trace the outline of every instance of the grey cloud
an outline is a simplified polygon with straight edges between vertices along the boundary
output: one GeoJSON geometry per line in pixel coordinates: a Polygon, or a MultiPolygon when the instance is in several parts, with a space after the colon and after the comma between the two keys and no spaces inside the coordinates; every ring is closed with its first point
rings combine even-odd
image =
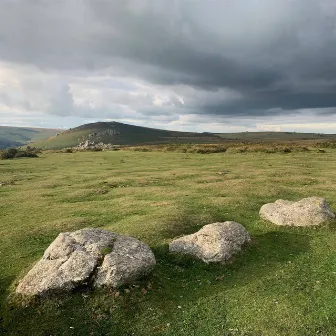
{"type": "Polygon", "coordinates": [[[47,108],[47,112],[54,115],[62,116],[66,116],[73,115],[74,109],[74,100],[72,94],[71,94],[69,85],[65,84],[61,85],[58,91],[50,98],[49,103],[49,107],[47,108]]]}
{"type": "Polygon", "coordinates": [[[10,96],[5,92],[0,91],[0,102],[5,105],[10,106],[12,105],[12,100],[10,96]]]}
{"type": "MultiPolygon", "coordinates": [[[[334,0],[296,0],[230,1],[170,0],[111,0],[65,0],[48,2],[41,0],[3,0],[0,4],[0,60],[31,64],[43,69],[66,74],[80,72],[88,76],[101,73],[142,79],[155,85],[165,86],[185,97],[185,104],[172,94],[171,101],[175,110],[157,107],[157,114],[187,113],[232,116],[260,116],[292,113],[297,109],[328,109],[331,116],[336,105],[336,61],[336,6],[334,0]],[[220,99],[223,90],[230,90],[238,95],[239,99],[220,99]],[[179,85],[189,87],[197,93],[181,89],[179,85]],[[205,101],[202,97],[208,94],[212,101],[205,101]]],[[[60,115],[73,114],[73,99],[69,89],[65,86],[52,101],[49,112],[60,115]]],[[[153,97],[130,97],[126,94],[114,95],[115,103],[140,106],[143,101],[149,103],[153,97]]],[[[143,113],[153,114],[152,109],[144,109],[143,113]]]]}
{"type": "Polygon", "coordinates": [[[31,105],[29,101],[23,97],[15,97],[8,92],[6,92],[6,90],[2,88],[0,88],[0,104],[7,107],[16,107],[18,106],[27,110],[31,110],[31,105]]]}

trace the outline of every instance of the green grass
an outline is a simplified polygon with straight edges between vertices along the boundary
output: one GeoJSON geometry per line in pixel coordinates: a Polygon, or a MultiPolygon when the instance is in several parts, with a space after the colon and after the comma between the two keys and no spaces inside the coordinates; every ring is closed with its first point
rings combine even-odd
{"type": "Polygon", "coordinates": [[[9,335],[242,335],[285,336],[336,335],[336,243],[335,222],[318,228],[294,228],[278,227],[260,219],[258,213],[262,204],[281,198],[294,200],[313,195],[326,197],[332,209],[336,210],[336,151],[329,149],[319,154],[315,148],[309,152],[277,153],[223,153],[204,155],[200,154],[149,152],[90,152],[41,154],[40,158],[0,161],[0,182],[7,182],[0,189],[0,299],[3,303],[0,315],[0,334],[9,335]],[[156,255],[157,265],[151,277],[132,287],[119,290],[78,291],[70,295],[20,305],[11,294],[18,281],[40,257],[59,232],[76,230],[85,227],[98,227],[134,236],[149,244],[156,255]],[[207,265],[189,258],[168,254],[168,243],[177,236],[194,232],[206,224],[226,220],[236,220],[247,228],[254,241],[228,265],[207,265]]]}

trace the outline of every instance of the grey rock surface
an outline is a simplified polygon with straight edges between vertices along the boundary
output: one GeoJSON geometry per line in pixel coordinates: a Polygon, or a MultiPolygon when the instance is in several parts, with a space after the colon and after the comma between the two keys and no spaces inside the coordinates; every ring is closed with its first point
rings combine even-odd
{"type": "Polygon", "coordinates": [[[285,200],[278,200],[273,203],[269,203],[262,206],[259,213],[260,217],[277,225],[294,226],[309,226],[320,225],[330,220],[335,218],[335,216],[331,211],[325,199],[320,197],[308,197],[296,202],[285,200]]]}
{"type": "Polygon", "coordinates": [[[207,263],[214,262],[218,262],[223,263],[231,259],[233,255],[240,251],[243,245],[249,243],[251,240],[250,236],[246,229],[240,224],[232,221],[228,221],[223,223],[215,223],[206,225],[197,232],[193,234],[181,237],[174,240],[169,244],[169,248],[170,252],[185,254],[188,254],[200,259],[207,263]]]}
{"type": "Polygon", "coordinates": [[[113,251],[107,255],[106,255],[102,264],[98,269],[97,275],[95,278],[94,285],[98,287],[105,286],[118,287],[125,284],[130,284],[142,277],[150,273],[153,269],[156,263],[153,253],[147,245],[134,238],[125,236],[121,236],[115,241],[113,251]]]}
{"type": "Polygon", "coordinates": [[[155,265],[155,258],[150,248],[145,244],[134,238],[103,230],[97,229],[85,229],[72,232],[60,233],[47,249],[42,258],[27,274],[20,282],[15,292],[25,295],[42,296],[57,292],[71,291],[77,287],[93,283],[97,286],[110,286],[117,287],[125,284],[129,284],[150,273],[153,269],[155,265]]]}

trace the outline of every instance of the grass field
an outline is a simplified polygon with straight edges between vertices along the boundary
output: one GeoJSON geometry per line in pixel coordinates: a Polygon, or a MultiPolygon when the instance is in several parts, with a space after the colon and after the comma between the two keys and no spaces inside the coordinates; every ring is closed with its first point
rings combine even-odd
{"type": "Polygon", "coordinates": [[[327,198],[332,209],[336,211],[336,150],[328,149],[322,154],[315,149],[309,152],[275,153],[233,153],[203,154],[122,151],[116,152],[81,152],[70,154],[55,153],[41,154],[40,158],[0,161],[0,182],[7,182],[0,189],[0,298],[2,305],[0,316],[0,335],[204,335],[285,336],[336,335],[336,222],[317,228],[295,228],[277,227],[259,218],[258,212],[262,204],[281,198],[293,200],[315,195],[327,198]],[[11,294],[17,282],[40,257],[59,232],[76,230],[85,227],[98,227],[134,236],[149,244],[156,255],[157,265],[151,277],[135,286],[116,291],[103,290],[90,293],[85,290],[61,297],[32,302],[28,305],[20,304],[11,294]],[[247,228],[254,242],[227,265],[209,265],[187,258],[168,254],[168,243],[173,237],[194,232],[206,224],[226,220],[236,220],[247,228]]]}

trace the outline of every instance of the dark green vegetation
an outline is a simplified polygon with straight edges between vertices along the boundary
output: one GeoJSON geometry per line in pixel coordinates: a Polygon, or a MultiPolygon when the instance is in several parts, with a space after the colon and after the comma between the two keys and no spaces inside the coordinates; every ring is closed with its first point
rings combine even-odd
{"type": "Polygon", "coordinates": [[[34,128],[18,127],[14,127],[0,126],[0,149],[3,148],[21,146],[25,145],[30,142],[48,138],[54,135],[59,132],[59,130],[53,129],[34,128]]]}
{"type": "Polygon", "coordinates": [[[36,158],[38,157],[37,152],[35,149],[28,146],[27,147],[27,148],[23,150],[20,150],[16,148],[9,148],[5,150],[0,150],[0,159],[4,160],[18,158],[28,157],[32,158],[36,158]]]}
{"type": "Polygon", "coordinates": [[[332,209],[336,211],[336,150],[327,148],[323,154],[312,148],[309,152],[273,153],[222,153],[205,155],[184,153],[145,153],[133,151],[60,153],[41,154],[37,160],[24,159],[0,161],[0,215],[0,300],[3,304],[0,316],[0,335],[6,335],[198,335],[271,336],[336,335],[336,222],[317,228],[294,228],[278,227],[260,219],[258,213],[262,204],[281,198],[295,200],[314,195],[326,197],[332,209]],[[135,287],[124,288],[118,291],[104,290],[91,293],[83,291],[22,306],[13,298],[7,298],[19,280],[40,257],[59,232],[76,230],[85,227],[99,227],[137,237],[150,245],[156,255],[158,264],[152,276],[135,287]],[[168,254],[168,243],[173,237],[197,231],[205,224],[226,220],[235,220],[246,226],[253,238],[253,243],[229,265],[206,265],[188,258],[168,254]]]}
{"type": "Polygon", "coordinates": [[[109,143],[115,145],[167,144],[178,143],[186,144],[191,143],[210,143],[253,142],[276,141],[282,142],[295,141],[324,141],[336,139],[336,135],[328,135],[308,133],[266,132],[225,133],[221,134],[207,133],[196,133],[171,131],[135,126],[114,122],[97,122],[99,123],[88,124],[72,129],[65,131],[59,135],[46,140],[35,142],[34,146],[44,149],[60,149],[68,147],[74,147],[88,140],[97,143],[109,143]]]}

